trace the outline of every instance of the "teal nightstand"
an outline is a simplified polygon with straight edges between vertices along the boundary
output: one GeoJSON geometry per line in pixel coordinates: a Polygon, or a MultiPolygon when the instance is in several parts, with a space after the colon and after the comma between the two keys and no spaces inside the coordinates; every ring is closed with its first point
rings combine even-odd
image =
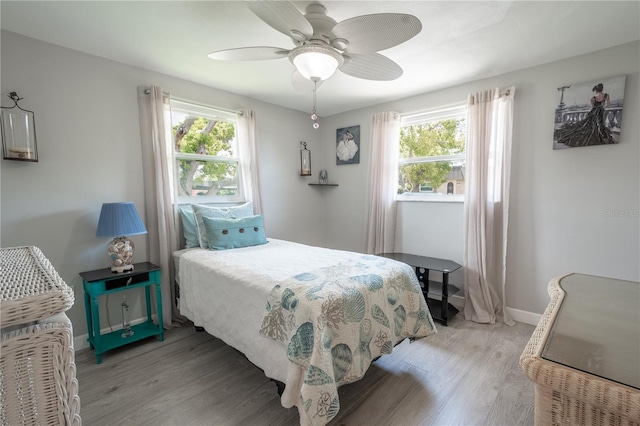
{"type": "Polygon", "coordinates": [[[102,354],[107,351],[151,336],[158,336],[161,342],[164,338],[162,315],[161,284],[161,272],[159,267],[149,262],[135,263],[133,271],[122,273],[113,273],[109,268],[79,273],[83,280],[87,324],[90,347],[95,350],[96,360],[99,365],[102,360],[102,354]],[[133,335],[122,338],[122,330],[100,334],[100,317],[98,303],[99,296],[105,295],[139,287],[144,287],[145,291],[147,318],[145,322],[132,326],[133,335]],[[151,286],[155,286],[156,302],[156,308],[158,324],[154,324],[151,315],[151,303],[150,290],[151,286]]]}

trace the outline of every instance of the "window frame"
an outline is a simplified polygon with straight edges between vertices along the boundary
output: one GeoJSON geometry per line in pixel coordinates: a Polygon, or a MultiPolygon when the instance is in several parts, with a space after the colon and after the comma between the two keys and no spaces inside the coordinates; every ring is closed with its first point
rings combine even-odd
{"type": "MultiPolygon", "coordinates": [[[[466,103],[460,103],[446,107],[405,115],[401,115],[400,128],[432,122],[454,119],[467,118],[467,108],[466,103]]],[[[405,193],[401,194],[397,194],[397,201],[454,202],[464,202],[465,194],[440,194],[432,192],[405,193]]],[[[405,165],[444,162],[462,161],[466,160],[466,142],[465,144],[465,150],[458,154],[421,157],[405,158],[398,158],[398,179],[400,175],[400,168],[405,165]]],[[[393,184],[398,186],[398,181],[393,184]]]]}
{"type": "Polygon", "coordinates": [[[244,190],[242,171],[242,160],[239,150],[237,114],[210,106],[204,105],[190,100],[171,98],[170,103],[170,119],[169,128],[171,141],[170,145],[171,163],[175,181],[173,187],[175,203],[180,204],[234,204],[246,202],[244,190]],[[178,124],[173,122],[173,112],[233,123],[234,127],[234,137],[231,143],[232,151],[235,155],[231,157],[189,153],[180,153],[175,150],[173,127],[178,124]],[[232,196],[224,195],[207,195],[203,196],[195,195],[187,196],[179,195],[179,187],[180,183],[178,161],[185,160],[221,163],[236,164],[237,194],[232,196]]]}

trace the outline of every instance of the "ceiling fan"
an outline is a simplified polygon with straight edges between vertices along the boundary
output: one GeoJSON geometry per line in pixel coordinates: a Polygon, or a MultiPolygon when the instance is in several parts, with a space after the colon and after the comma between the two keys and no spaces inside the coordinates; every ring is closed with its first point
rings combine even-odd
{"type": "Polygon", "coordinates": [[[403,70],[397,63],[377,52],[401,44],[418,34],[422,28],[420,20],[413,15],[397,13],[384,13],[358,16],[338,22],[327,15],[326,8],[320,3],[311,3],[306,7],[304,16],[292,3],[284,1],[245,1],[244,4],[263,21],[276,30],[290,37],[295,47],[291,49],[260,46],[235,48],[216,51],[208,55],[211,59],[238,61],[261,60],[288,58],[297,67],[293,74],[293,86],[300,91],[308,90],[309,81],[313,82],[314,90],[320,83],[328,78],[338,69],[345,74],[362,79],[384,81],[394,80],[402,76],[403,70]]]}

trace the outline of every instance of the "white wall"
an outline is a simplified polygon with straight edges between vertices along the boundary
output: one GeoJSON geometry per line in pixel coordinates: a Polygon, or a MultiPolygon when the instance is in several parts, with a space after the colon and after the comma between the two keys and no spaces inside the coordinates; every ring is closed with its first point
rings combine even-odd
{"type": "MultiPolygon", "coordinates": [[[[409,98],[325,118],[322,139],[325,162],[330,178],[341,186],[327,192],[326,223],[327,244],[335,248],[362,250],[364,246],[364,229],[371,115],[383,111],[410,113],[450,105],[466,100],[468,93],[495,87],[516,86],[508,249],[507,306],[517,310],[541,314],[548,303],[547,284],[551,278],[565,272],[577,272],[640,281],[640,220],[638,216],[640,197],[639,64],[640,43],[634,42],[622,46],[409,98]],[[626,74],[626,83],[621,144],[613,146],[600,146],[559,150],[552,150],[554,112],[557,101],[557,86],[599,79],[626,74]],[[335,166],[335,129],[356,124],[361,125],[361,161],[359,165],[335,166]],[[607,215],[612,212],[631,212],[618,217],[607,215]]],[[[462,203],[400,202],[396,251],[462,260],[462,203]]],[[[451,283],[462,284],[462,274],[452,274],[451,283]]]]}
{"type": "MultiPolygon", "coordinates": [[[[13,105],[6,95],[13,90],[24,98],[20,105],[35,112],[38,140],[39,164],[0,160],[1,200],[0,246],[34,245],[39,247],[65,281],[75,288],[75,303],[69,312],[76,336],[86,334],[82,281],[77,273],[109,266],[105,249],[109,239],[94,237],[102,202],[133,201],[144,218],[144,195],[136,86],[155,84],[176,96],[230,109],[253,108],[257,115],[265,223],[268,236],[319,245],[324,238],[320,227],[309,225],[322,222],[321,198],[307,186],[308,179],[299,177],[299,140],[306,140],[314,153],[319,151],[319,134],[310,129],[308,115],[182,80],[63,48],[8,32],[1,31],[1,90],[2,106],[13,105]]],[[[146,236],[132,237],[136,247],[135,261],[146,261],[146,236]]],[[[110,321],[115,326],[121,323],[119,296],[110,299],[110,321]]],[[[133,294],[133,318],[141,314],[139,294],[133,294]]],[[[102,297],[103,327],[107,325],[102,297]]]]}

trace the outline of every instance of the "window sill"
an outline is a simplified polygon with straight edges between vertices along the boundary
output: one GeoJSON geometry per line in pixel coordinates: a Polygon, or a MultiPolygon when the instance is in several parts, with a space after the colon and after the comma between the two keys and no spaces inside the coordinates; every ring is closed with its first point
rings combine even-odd
{"type": "Polygon", "coordinates": [[[464,203],[464,195],[428,195],[416,194],[414,195],[398,195],[397,200],[399,202],[425,202],[432,203],[464,203]]]}
{"type": "Polygon", "coordinates": [[[246,202],[243,198],[236,196],[190,196],[178,196],[176,200],[176,204],[220,204],[221,206],[226,205],[237,205],[242,204],[246,202]]]}

